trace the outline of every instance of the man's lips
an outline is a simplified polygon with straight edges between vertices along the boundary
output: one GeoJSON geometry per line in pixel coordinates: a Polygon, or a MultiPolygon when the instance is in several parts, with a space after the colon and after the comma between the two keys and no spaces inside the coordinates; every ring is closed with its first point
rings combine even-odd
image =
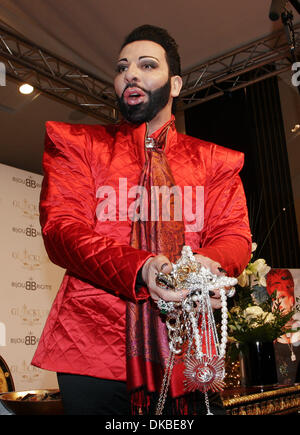
{"type": "Polygon", "coordinates": [[[146,95],[144,91],[143,91],[138,87],[129,87],[124,91],[123,95],[124,101],[129,105],[135,105],[139,104],[144,101],[146,95]]]}

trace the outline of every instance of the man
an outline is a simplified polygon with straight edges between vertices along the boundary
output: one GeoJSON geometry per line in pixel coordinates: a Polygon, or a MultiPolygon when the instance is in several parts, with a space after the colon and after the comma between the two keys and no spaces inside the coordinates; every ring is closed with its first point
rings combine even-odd
{"type": "MultiPolygon", "coordinates": [[[[51,260],[67,270],[66,274],[49,316],[33,360],[34,365],[58,372],[58,379],[66,412],[70,414],[129,414],[129,397],[137,411],[153,412],[153,399],[159,392],[168,353],[165,325],[155,303],[160,299],[167,301],[179,301],[187,295],[188,291],[174,292],[158,286],[156,280],[158,272],[171,272],[171,262],[179,257],[183,244],[191,246],[197,260],[217,274],[239,275],[250,259],[251,241],[244,191],[238,174],[243,164],[243,157],[240,153],[176,133],[172,109],[181,89],[180,60],[175,42],[164,29],[146,25],[135,29],[125,40],[118,59],[115,90],[125,121],[115,126],[87,126],[48,122],[44,160],[45,175],[41,197],[41,222],[46,249],[51,260]],[[155,201],[149,196],[154,187],[178,188],[171,200],[169,219],[162,219],[165,209],[160,205],[155,212],[155,201]],[[191,210],[178,218],[176,196],[178,192],[184,193],[185,211],[191,206],[191,210]]],[[[185,397],[181,364],[175,366],[170,391],[170,401],[178,404],[185,397]]],[[[214,309],[220,308],[220,296],[217,288],[210,300],[214,309]]],[[[192,408],[183,406],[184,414],[192,408]]]]}

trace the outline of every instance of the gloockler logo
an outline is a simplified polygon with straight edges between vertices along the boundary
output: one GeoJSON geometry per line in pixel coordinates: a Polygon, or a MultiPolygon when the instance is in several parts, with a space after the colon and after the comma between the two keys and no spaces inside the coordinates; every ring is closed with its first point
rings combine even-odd
{"type": "Polygon", "coordinates": [[[0,62],[0,86],[6,86],[6,68],[4,63],[2,62],[0,62]]]}

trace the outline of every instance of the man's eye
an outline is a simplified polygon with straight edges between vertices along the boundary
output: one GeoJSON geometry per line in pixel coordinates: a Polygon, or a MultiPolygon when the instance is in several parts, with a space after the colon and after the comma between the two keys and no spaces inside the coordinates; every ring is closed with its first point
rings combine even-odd
{"type": "Polygon", "coordinates": [[[150,70],[156,68],[156,65],[152,63],[145,63],[143,66],[144,69],[148,69],[150,70]]]}
{"type": "Polygon", "coordinates": [[[125,71],[126,71],[127,66],[125,65],[117,65],[116,70],[116,72],[121,73],[125,71]]]}

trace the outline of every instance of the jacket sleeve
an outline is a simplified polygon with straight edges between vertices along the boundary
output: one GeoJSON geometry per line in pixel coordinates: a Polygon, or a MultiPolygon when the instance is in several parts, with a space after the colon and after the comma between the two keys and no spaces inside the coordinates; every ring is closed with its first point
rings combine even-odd
{"type": "Polygon", "coordinates": [[[144,299],[149,296],[147,289],[141,287],[136,294],[135,283],[138,271],[144,263],[152,254],[121,243],[108,236],[99,235],[94,229],[96,222],[96,196],[95,187],[90,165],[91,159],[91,148],[89,139],[84,126],[53,122],[46,122],[46,129],[45,150],[43,160],[44,176],[40,200],[40,219],[45,247],[51,261],[75,275],[79,278],[91,282],[94,286],[111,291],[116,295],[125,296],[131,300],[144,299]]]}
{"type": "Polygon", "coordinates": [[[220,263],[222,267],[226,270],[229,276],[238,276],[243,270],[249,262],[251,255],[251,233],[249,225],[247,205],[243,187],[239,174],[244,162],[244,154],[215,145],[213,145],[213,150],[211,156],[211,171],[204,189],[204,225],[201,234],[201,248],[196,252],[220,263]]]}

